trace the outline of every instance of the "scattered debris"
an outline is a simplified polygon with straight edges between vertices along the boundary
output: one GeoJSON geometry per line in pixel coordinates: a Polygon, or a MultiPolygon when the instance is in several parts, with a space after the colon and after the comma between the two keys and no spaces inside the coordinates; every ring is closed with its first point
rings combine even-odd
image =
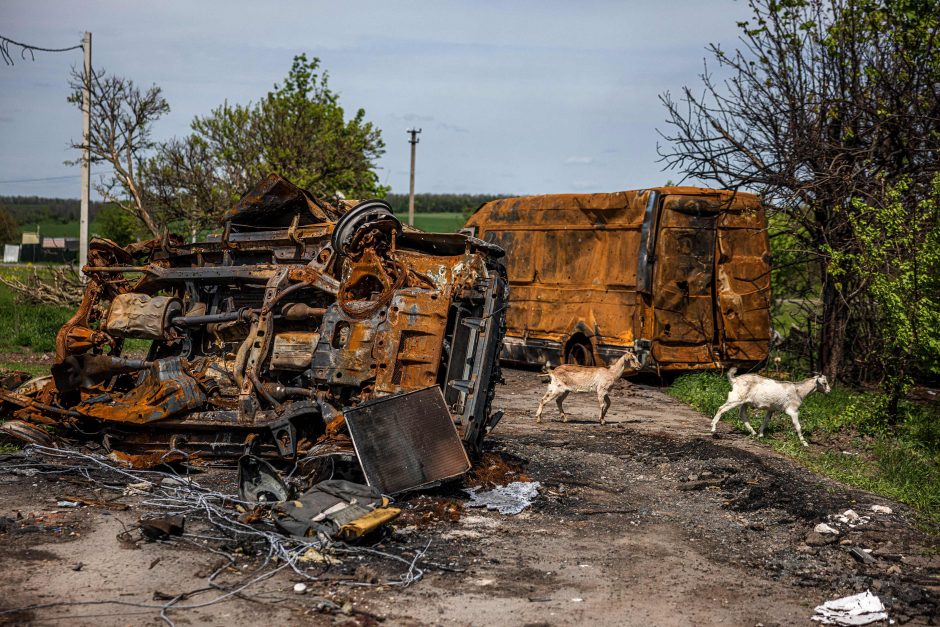
{"type": "Polygon", "coordinates": [[[500,486],[486,491],[481,491],[477,488],[469,488],[464,490],[470,495],[471,500],[467,503],[467,507],[485,507],[490,510],[496,510],[503,514],[515,515],[527,508],[536,497],[541,484],[537,481],[531,482],[521,482],[517,481],[504,486],[500,486]]]}
{"type": "Polygon", "coordinates": [[[871,511],[876,513],[887,514],[889,515],[893,513],[892,508],[882,505],[876,505],[871,505],[871,511]]]}
{"type": "Polygon", "coordinates": [[[869,591],[865,592],[826,602],[815,608],[816,614],[810,619],[825,624],[852,626],[866,625],[871,623],[889,619],[881,600],[869,591]]]}
{"type": "Polygon", "coordinates": [[[830,515],[828,519],[832,522],[846,525],[851,528],[868,523],[872,519],[869,517],[860,515],[852,509],[848,509],[840,514],[830,515]]]}
{"type": "Polygon", "coordinates": [[[296,594],[304,594],[308,591],[308,586],[304,583],[298,583],[293,586],[293,592],[296,594]]]}
{"type": "Polygon", "coordinates": [[[831,534],[838,535],[840,531],[824,523],[820,523],[815,526],[814,531],[821,534],[831,534]]]}
{"type": "Polygon", "coordinates": [[[275,469],[267,462],[252,455],[243,455],[238,461],[238,493],[242,500],[255,503],[287,501],[290,496],[290,491],[275,469]]]}
{"type": "Polygon", "coordinates": [[[338,565],[342,563],[340,560],[333,556],[322,552],[312,547],[299,558],[299,562],[332,565],[338,565]]]}
{"type": "Polygon", "coordinates": [[[838,536],[830,533],[821,533],[814,530],[808,533],[804,541],[806,545],[813,547],[825,546],[831,544],[835,544],[838,540],[838,536]]]}
{"type": "Polygon", "coordinates": [[[846,519],[841,522],[845,522],[856,523],[860,521],[860,517],[853,509],[849,509],[842,513],[841,517],[846,519]]]}
{"type": "Polygon", "coordinates": [[[178,536],[182,534],[185,524],[185,518],[182,516],[165,516],[155,518],[141,519],[138,524],[142,534],[149,540],[165,540],[172,536],[178,536]]]}
{"type": "Polygon", "coordinates": [[[82,505],[118,511],[126,511],[130,508],[126,504],[108,500],[92,499],[75,496],[68,496],[66,500],[82,505]]]}
{"type": "Polygon", "coordinates": [[[877,560],[870,554],[871,550],[869,549],[861,549],[857,547],[853,547],[849,549],[849,554],[860,563],[869,564],[876,563],[877,560]]]}

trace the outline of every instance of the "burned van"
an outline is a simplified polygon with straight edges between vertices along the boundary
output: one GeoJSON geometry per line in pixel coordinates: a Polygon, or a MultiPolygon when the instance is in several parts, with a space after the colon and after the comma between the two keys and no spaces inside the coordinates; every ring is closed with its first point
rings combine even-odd
{"type": "Polygon", "coordinates": [[[506,250],[511,294],[502,358],[507,361],[539,365],[564,363],[607,364],[629,347],[638,351],[647,369],[669,371],[702,369],[732,364],[750,366],[767,358],[771,330],[769,245],[764,211],[758,198],[752,194],[688,187],[664,187],[612,193],[548,195],[499,199],[483,205],[467,222],[466,231],[506,250]]]}

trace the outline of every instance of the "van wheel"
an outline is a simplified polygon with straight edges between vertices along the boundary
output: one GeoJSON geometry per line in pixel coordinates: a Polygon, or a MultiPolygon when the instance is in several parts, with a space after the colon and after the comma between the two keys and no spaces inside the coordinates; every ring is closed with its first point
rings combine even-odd
{"type": "Polygon", "coordinates": [[[592,349],[590,345],[585,343],[578,342],[570,345],[566,354],[565,363],[586,366],[593,366],[595,363],[592,349]]]}

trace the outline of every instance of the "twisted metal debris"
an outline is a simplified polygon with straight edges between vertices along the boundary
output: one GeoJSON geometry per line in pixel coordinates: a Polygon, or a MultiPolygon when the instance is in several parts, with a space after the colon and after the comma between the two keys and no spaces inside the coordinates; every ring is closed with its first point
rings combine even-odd
{"type": "MultiPolygon", "coordinates": [[[[207,578],[206,587],[177,595],[163,603],[141,603],[122,600],[66,601],[41,604],[1,611],[0,617],[27,611],[77,605],[118,605],[159,611],[160,618],[169,625],[174,624],[167,613],[207,607],[243,594],[253,586],[286,570],[310,583],[320,580],[319,573],[312,571],[323,566],[305,558],[312,551],[342,556],[370,556],[402,566],[397,576],[373,583],[365,581],[338,581],[341,585],[360,586],[382,585],[406,587],[422,579],[426,570],[419,564],[429,550],[430,542],[412,555],[395,553],[366,546],[351,546],[322,536],[305,541],[279,533],[270,518],[262,517],[251,523],[242,521],[245,512],[259,506],[255,503],[241,500],[237,495],[218,491],[203,485],[189,476],[170,471],[131,469],[99,454],[29,445],[19,454],[0,459],[0,467],[10,472],[80,476],[91,484],[129,494],[142,494],[139,508],[147,512],[141,517],[185,516],[187,529],[197,528],[197,532],[185,531],[179,540],[226,559],[207,578]],[[256,564],[253,571],[236,584],[225,586],[217,581],[218,577],[237,562],[236,556],[225,548],[236,543],[256,564]],[[211,592],[217,593],[210,600],[194,603],[182,603],[193,596],[211,592]]],[[[132,531],[126,530],[118,536],[128,540],[132,531]]],[[[321,600],[326,609],[336,610],[329,601],[321,600]]]]}

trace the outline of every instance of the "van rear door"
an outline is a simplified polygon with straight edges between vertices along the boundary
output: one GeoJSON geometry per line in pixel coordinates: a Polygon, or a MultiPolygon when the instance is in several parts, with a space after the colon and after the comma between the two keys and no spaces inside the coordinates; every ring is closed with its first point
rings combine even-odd
{"type": "Polygon", "coordinates": [[[714,350],[719,341],[714,308],[716,231],[720,205],[719,197],[676,195],[663,196],[656,237],[651,292],[653,315],[652,356],[661,364],[709,364],[715,361],[714,350]]]}
{"type": "Polygon", "coordinates": [[[756,200],[746,205],[739,201],[729,210],[721,212],[718,222],[718,256],[716,280],[717,307],[723,355],[726,360],[759,362],[767,357],[771,330],[770,319],[770,266],[768,237],[763,209],[756,200]]]}

